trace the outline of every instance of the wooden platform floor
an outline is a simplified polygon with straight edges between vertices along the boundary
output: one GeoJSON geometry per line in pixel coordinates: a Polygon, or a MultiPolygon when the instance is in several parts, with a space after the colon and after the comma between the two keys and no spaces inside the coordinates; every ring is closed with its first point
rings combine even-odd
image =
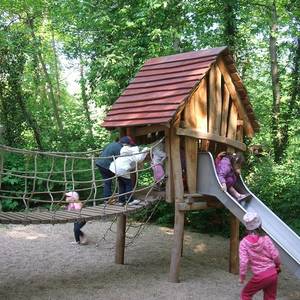
{"type": "Polygon", "coordinates": [[[131,206],[127,205],[126,206],[110,205],[101,204],[96,206],[85,207],[80,211],[70,211],[62,210],[52,211],[48,211],[40,212],[42,211],[19,212],[0,212],[0,224],[21,224],[25,225],[34,224],[55,224],[73,222],[78,220],[83,219],[87,221],[92,220],[111,217],[122,214],[128,215],[151,206],[164,197],[164,193],[160,192],[149,195],[145,201],[145,198],[140,197],[138,198],[142,200],[140,204],[131,206]]]}

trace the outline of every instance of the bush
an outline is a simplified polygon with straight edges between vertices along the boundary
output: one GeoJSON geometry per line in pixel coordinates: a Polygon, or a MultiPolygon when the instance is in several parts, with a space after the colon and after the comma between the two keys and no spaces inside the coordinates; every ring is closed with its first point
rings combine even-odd
{"type": "Polygon", "coordinates": [[[274,163],[270,156],[265,156],[256,160],[252,158],[248,175],[246,176],[245,180],[252,191],[261,200],[277,215],[288,225],[299,234],[300,232],[300,222],[299,218],[300,210],[300,188],[299,190],[300,182],[300,172],[299,174],[300,163],[298,160],[288,157],[279,164],[274,163]]]}

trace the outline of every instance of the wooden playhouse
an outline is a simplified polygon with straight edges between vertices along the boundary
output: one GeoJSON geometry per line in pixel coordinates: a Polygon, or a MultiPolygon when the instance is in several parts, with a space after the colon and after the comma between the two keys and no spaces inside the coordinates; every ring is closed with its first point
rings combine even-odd
{"type": "MultiPolygon", "coordinates": [[[[121,135],[132,135],[138,143],[149,143],[163,136],[165,137],[165,150],[167,154],[166,169],[167,174],[165,200],[175,204],[174,243],[171,257],[170,276],[170,281],[179,282],[179,264],[182,251],[185,212],[221,205],[218,201],[210,198],[204,198],[196,194],[197,178],[197,151],[209,151],[215,154],[221,150],[238,151],[245,151],[244,137],[252,137],[259,127],[255,117],[244,86],[238,74],[231,55],[227,47],[222,47],[155,58],[148,60],[116,101],[108,113],[103,124],[107,129],[118,129],[121,135]]],[[[231,229],[229,270],[234,273],[238,273],[239,222],[232,214],[230,218],[231,229]]]]}

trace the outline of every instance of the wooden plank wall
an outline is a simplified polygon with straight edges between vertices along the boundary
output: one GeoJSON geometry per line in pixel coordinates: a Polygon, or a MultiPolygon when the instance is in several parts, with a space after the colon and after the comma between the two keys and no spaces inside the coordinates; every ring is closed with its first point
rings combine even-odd
{"type": "MultiPolygon", "coordinates": [[[[223,61],[219,60],[218,62],[212,65],[210,71],[201,81],[198,87],[187,102],[183,113],[184,125],[185,129],[195,129],[201,132],[211,134],[207,137],[216,135],[238,141],[243,142],[242,136],[237,137],[238,131],[242,131],[245,126],[247,133],[251,132],[250,126],[243,125],[250,121],[245,116],[245,112],[241,105],[237,92],[223,61]]],[[[225,150],[233,152],[234,148],[223,144],[203,139],[199,141],[195,138],[185,136],[185,151],[187,170],[187,183],[189,192],[193,194],[196,190],[197,154],[198,149],[205,151],[211,151],[214,153],[225,150]]]]}
{"type": "MultiPolygon", "coordinates": [[[[222,68],[218,67],[221,65],[217,64],[212,65],[209,72],[201,81],[198,87],[187,103],[184,112],[184,124],[186,129],[195,129],[202,133],[207,133],[209,137],[218,136],[235,140],[237,140],[236,134],[237,132],[237,124],[241,124],[243,115],[243,112],[239,108],[237,97],[237,93],[234,89],[233,83],[229,79],[228,74],[224,68],[225,64],[221,64],[222,68]]],[[[207,140],[200,140],[200,150],[216,152],[220,148],[226,151],[227,145],[218,144],[217,141],[207,140]]],[[[190,143],[187,138],[187,147],[191,147],[190,143]]],[[[186,152],[187,158],[188,160],[188,152],[186,152]]]]}
{"type": "MultiPolygon", "coordinates": [[[[185,107],[184,112],[185,127],[190,128],[200,128],[202,131],[207,132],[207,79],[203,78],[198,88],[187,103],[185,107]]],[[[185,144],[185,157],[186,165],[187,187],[189,193],[196,193],[197,175],[197,156],[199,145],[198,139],[192,138],[187,136],[184,138],[185,144]]]]}

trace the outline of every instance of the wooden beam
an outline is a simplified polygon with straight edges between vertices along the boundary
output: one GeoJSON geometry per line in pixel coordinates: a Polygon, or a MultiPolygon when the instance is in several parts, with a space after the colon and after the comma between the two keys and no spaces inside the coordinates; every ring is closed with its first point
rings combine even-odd
{"type": "Polygon", "coordinates": [[[222,103],[221,80],[221,73],[217,65],[213,65],[211,68],[209,75],[209,128],[209,132],[215,134],[220,134],[221,117],[222,109],[222,103]]]}
{"type": "Polygon", "coordinates": [[[181,255],[183,246],[184,224],[184,219],[185,215],[184,212],[180,211],[177,209],[175,209],[175,215],[174,234],[174,238],[172,251],[171,256],[170,272],[169,277],[169,281],[175,283],[179,282],[179,272],[181,255]]]}
{"type": "Polygon", "coordinates": [[[232,80],[231,77],[230,73],[222,59],[222,58],[217,59],[217,64],[224,78],[225,83],[228,89],[232,99],[236,106],[238,111],[245,123],[244,124],[245,133],[249,136],[252,137],[254,134],[254,130],[251,123],[249,119],[245,108],[232,80]]]}
{"type": "Polygon", "coordinates": [[[201,132],[200,130],[196,129],[188,129],[178,128],[176,132],[178,136],[179,135],[188,136],[198,139],[202,139],[211,140],[220,143],[225,144],[242,151],[246,151],[246,146],[245,144],[235,140],[228,137],[222,137],[218,135],[205,132],[201,132]]]}
{"type": "Polygon", "coordinates": [[[132,127],[126,127],[126,135],[134,137],[134,128],[132,127]]]}
{"type": "Polygon", "coordinates": [[[186,198],[201,198],[205,195],[198,193],[185,193],[184,196],[186,198]]]}
{"type": "Polygon", "coordinates": [[[205,76],[201,81],[201,82],[197,91],[197,103],[195,111],[195,113],[197,117],[197,121],[196,123],[198,129],[199,127],[202,131],[207,132],[208,127],[208,123],[207,98],[207,77],[205,76]]]}
{"type": "Polygon", "coordinates": [[[175,201],[178,202],[182,202],[183,200],[183,194],[184,192],[182,174],[182,169],[180,151],[180,138],[176,133],[176,131],[179,125],[180,121],[180,117],[178,116],[177,120],[173,123],[173,125],[170,130],[170,145],[172,169],[172,173],[171,175],[173,179],[174,187],[175,201]]]}
{"type": "Polygon", "coordinates": [[[117,227],[116,240],[115,259],[115,263],[118,264],[124,264],[124,259],[125,245],[125,241],[126,233],[125,235],[126,229],[126,215],[122,214],[117,217],[117,227]]]}
{"type": "Polygon", "coordinates": [[[184,110],[184,122],[188,128],[189,127],[195,128],[196,126],[196,122],[195,105],[198,88],[195,92],[186,103],[184,110]]]}
{"type": "Polygon", "coordinates": [[[195,202],[190,204],[186,203],[177,203],[176,206],[179,211],[184,211],[201,210],[209,208],[206,202],[195,202]]]}
{"type": "Polygon", "coordinates": [[[216,64],[212,65],[210,70],[209,73],[209,85],[208,104],[208,110],[209,108],[208,115],[209,116],[208,123],[208,131],[211,133],[215,133],[214,130],[214,125],[216,117],[215,105],[216,101],[215,97],[216,97],[215,88],[216,74],[215,69],[215,65],[216,64]]]}
{"type": "Polygon", "coordinates": [[[165,131],[165,150],[167,157],[167,159],[165,161],[166,183],[166,196],[165,198],[166,202],[171,203],[174,201],[174,185],[172,173],[172,169],[171,150],[170,140],[171,136],[171,129],[166,128],[165,131]]]}
{"type": "Polygon", "coordinates": [[[222,113],[221,130],[220,135],[226,137],[227,131],[228,119],[230,100],[230,95],[227,87],[224,84],[223,89],[223,96],[222,113]]]}
{"type": "MultiPolygon", "coordinates": [[[[228,127],[227,138],[230,139],[234,140],[238,143],[240,143],[241,142],[237,141],[237,135],[236,137],[237,131],[238,113],[236,107],[233,102],[230,110],[230,114],[228,123],[228,127]]],[[[232,147],[228,147],[228,152],[234,152],[234,148],[233,150],[232,147]]],[[[247,150],[246,149],[246,145],[245,148],[243,151],[247,150]]],[[[231,146],[233,145],[229,145],[227,146],[231,146]]]]}
{"type": "Polygon", "coordinates": [[[221,202],[217,201],[208,201],[207,204],[208,208],[224,208],[224,206],[221,202]]]}
{"type": "MultiPolygon", "coordinates": [[[[187,184],[189,192],[192,193],[196,192],[196,187],[197,181],[196,176],[197,171],[198,145],[198,141],[194,139],[189,137],[184,137],[185,149],[186,172],[187,180],[187,184]]],[[[184,114],[185,126],[189,128],[195,128],[197,125],[197,117],[195,109],[197,105],[197,95],[198,89],[189,100],[184,110],[184,114]]]]}
{"type": "Polygon", "coordinates": [[[216,64],[215,69],[215,76],[216,80],[215,85],[215,95],[216,93],[215,100],[216,101],[215,104],[216,118],[213,129],[215,133],[220,135],[222,111],[222,76],[220,70],[216,64]]]}
{"type": "Polygon", "coordinates": [[[166,126],[162,125],[150,125],[152,126],[136,127],[134,130],[134,135],[137,136],[147,135],[147,134],[155,132],[164,131],[166,128],[166,126]]]}
{"type": "MultiPolygon", "coordinates": [[[[197,93],[197,100],[199,100],[195,103],[199,104],[196,107],[195,113],[197,116],[197,127],[195,128],[199,128],[202,132],[207,132],[208,130],[208,108],[207,87],[207,76],[205,76],[201,81],[197,93]]],[[[207,151],[207,150],[209,146],[209,141],[205,140],[201,140],[201,150],[207,151]]]]}

